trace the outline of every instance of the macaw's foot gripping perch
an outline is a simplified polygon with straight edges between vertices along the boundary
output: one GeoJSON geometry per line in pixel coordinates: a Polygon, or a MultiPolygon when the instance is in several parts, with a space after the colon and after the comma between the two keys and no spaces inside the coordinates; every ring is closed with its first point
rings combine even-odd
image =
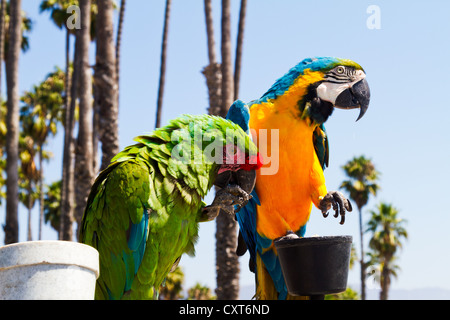
{"type": "Polygon", "coordinates": [[[228,213],[228,214],[233,215],[249,202],[248,201],[253,197],[249,194],[238,185],[230,185],[226,187],[217,191],[214,200],[212,204],[203,208],[203,215],[207,215],[208,220],[212,220],[216,218],[219,213],[221,209],[228,213]]]}

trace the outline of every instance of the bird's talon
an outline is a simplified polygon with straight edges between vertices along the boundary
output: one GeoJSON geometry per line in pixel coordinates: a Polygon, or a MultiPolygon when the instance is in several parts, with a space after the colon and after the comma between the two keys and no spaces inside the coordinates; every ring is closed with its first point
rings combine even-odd
{"type": "Polygon", "coordinates": [[[248,203],[252,196],[250,195],[240,187],[237,185],[229,185],[224,188],[217,191],[215,197],[211,206],[213,207],[217,207],[223,210],[229,214],[233,215],[248,203]]]}
{"type": "Polygon", "coordinates": [[[345,217],[346,211],[351,212],[352,208],[350,201],[341,193],[337,191],[332,191],[327,194],[320,202],[319,206],[325,219],[328,215],[328,211],[332,208],[334,211],[334,217],[337,218],[341,215],[341,219],[340,223],[341,225],[345,223],[345,217]]]}
{"type": "Polygon", "coordinates": [[[279,241],[288,240],[296,239],[300,238],[297,234],[290,230],[288,231],[287,231],[286,235],[279,238],[275,239],[275,241],[279,241]]]}

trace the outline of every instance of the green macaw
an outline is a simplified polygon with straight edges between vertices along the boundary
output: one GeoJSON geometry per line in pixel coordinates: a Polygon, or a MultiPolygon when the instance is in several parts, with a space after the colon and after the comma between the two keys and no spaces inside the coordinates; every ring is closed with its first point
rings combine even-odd
{"type": "Polygon", "coordinates": [[[157,299],[160,286],[169,272],[175,269],[183,253],[194,255],[194,245],[198,236],[198,223],[213,220],[221,209],[234,215],[236,206],[242,207],[248,202],[255,183],[257,169],[262,166],[257,148],[248,135],[237,125],[223,118],[204,115],[198,116],[184,115],[170,122],[167,126],[157,129],[152,134],[138,136],[135,140],[137,144],[128,147],[113,158],[110,165],[100,173],[92,187],[80,229],[80,242],[93,246],[100,252],[100,275],[97,281],[95,299],[157,299]],[[216,193],[213,203],[208,207],[202,200],[214,184],[223,188],[216,193]]]}

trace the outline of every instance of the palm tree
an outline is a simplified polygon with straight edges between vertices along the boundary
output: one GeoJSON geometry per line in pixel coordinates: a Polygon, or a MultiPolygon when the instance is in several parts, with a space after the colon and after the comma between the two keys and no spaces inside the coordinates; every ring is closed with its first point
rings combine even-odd
{"type": "Polygon", "coordinates": [[[18,68],[22,37],[22,21],[21,0],[11,0],[10,5],[9,40],[7,55],[8,62],[6,65],[8,106],[7,110],[6,125],[8,129],[6,139],[7,164],[6,162],[7,179],[6,184],[7,188],[6,221],[4,228],[5,234],[5,244],[18,242],[18,178],[19,142],[19,89],[18,84],[19,72],[18,68]]]}
{"type": "Polygon", "coordinates": [[[72,71],[70,75],[70,69],[66,69],[65,98],[64,139],[62,169],[61,194],[61,216],[59,234],[59,239],[68,241],[72,240],[73,235],[72,228],[75,204],[74,203],[75,199],[74,172],[74,157],[75,141],[73,133],[75,122],[75,110],[77,102],[77,98],[79,73],[79,55],[79,40],[75,41],[74,59],[72,71]]]}
{"type": "MultiPolygon", "coordinates": [[[[237,224],[232,216],[224,212],[220,212],[216,220],[216,256],[217,284],[216,293],[219,300],[236,300],[239,296],[239,274],[240,270],[238,257],[235,252],[237,240],[237,224]]],[[[222,0],[221,43],[221,50],[222,62],[221,66],[222,80],[221,92],[222,94],[220,116],[225,117],[233,101],[233,77],[231,53],[231,5],[229,0],[222,0]]]]}
{"type": "Polygon", "coordinates": [[[168,31],[170,15],[171,0],[166,0],[165,15],[162,40],[161,51],[160,73],[158,93],[156,118],[155,127],[156,128],[160,127],[161,124],[162,108],[164,89],[166,68],[167,52],[168,31]]]}
{"type": "Polygon", "coordinates": [[[4,21],[4,36],[2,49],[6,54],[2,57],[6,64],[6,74],[7,94],[8,98],[7,105],[7,113],[5,125],[8,129],[6,133],[5,148],[8,156],[5,164],[7,175],[6,183],[7,189],[6,195],[7,201],[5,231],[5,244],[13,243],[18,241],[18,221],[17,217],[19,184],[18,164],[19,156],[19,99],[18,76],[18,62],[21,48],[24,53],[29,47],[29,42],[26,33],[31,31],[32,25],[31,21],[21,9],[21,0],[7,2],[1,10],[5,10],[4,21]]]}
{"type": "Polygon", "coordinates": [[[2,73],[2,68],[4,57],[5,27],[6,7],[6,0],[1,0],[0,7],[0,101],[2,101],[1,87],[2,73]]]}
{"type": "Polygon", "coordinates": [[[392,204],[381,203],[377,206],[377,210],[371,211],[371,218],[368,223],[368,227],[366,232],[372,232],[372,237],[369,243],[369,247],[373,250],[372,259],[375,262],[379,265],[379,280],[381,288],[380,296],[380,300],[387,300],[392,277],[397,275],[398,266],[394,265],[393,263],[396,257],[397,250],[403,248],[402,238],[408,239],[408,234],[406,230],[403,226],[407,221],[398,217],[398,211],[392,204]]]}
{"type": "MultiPolygon", "coordinates": [[[[65,107],[64,132],[63,158],[62,171],[61,204],[62,218],[61,229],[58,236],[62,240],[72,240],[72,223],[74,206],[72,205],[74,197],[74,187],[73,183],[74,179],[73,175],[74,169],[73,158],[74,140],[73,136],[74,124],[74,118],[76,99],[78,72],[72,72],[72,77],[70,74],[70,35],[75,34],[75,30],[69,28],[66,24],[69,14],[67,10],[70,5],[75,4],[71,1],[65,0],[44,0],[40,6],[40,12],[49,11],[52,19],[56,26],[61,29],[65,28],[66,34],[65,55],[66,59],[65,78],[65,95],[64,99],[65,107]]],[[[74,53],[74,65],[76,65],[77,50],[75,48],[74,53]]]]}
{"type": "Polygon", "coordinates": [[[359,300],[359,297],[356,291],[355,292],[351,287],[347,288],[345,292],[334,294],[325,295],[325,300],[359,300]]]}
{"type": "Polygon", "coordinates": [[[98,128],[99,140],[102,146],[102,158],[100,170],[104,169],[109,165],[110,161],[119,151],[118,116],[117,93],[116,62],[116,56],[113,33],[113,4],[112,0],[97,0],[98,9],[96,31],[97,46],[95,72],[94,76],[95,94],[95,103],[99,109],[99,119],[98,128]]]}
{"type": "MultiPolygon", "coordinates": [[[[71,35],[76,35],[76,27],[70,26],[66,24],[70,21],[73,22],[78,22],[76,15],[74,20],[68,19],[73,16],[73,12],[67,12],[69,7],[74,6],[80,7],[80,0],[42,0],[40,7],[40,12],[49,11],[52,20],[58,28],[66,30],[66,34],[68,33],[71,35]]],[[[91,3],[91,22],[89,26],[89,32],[91,36],[91,40],[94,40],[95,36],[96,28],[96,18],[98,10],[97,4],[97,0],[93,0],[91,3]]],[[[79,23],[75,23],[76,26],[79,23]]],[[[115,8],[115,2],[114,5],[115,8]]]]}
{"type": "Polygon", "coordinates": [[[169,273],[160,288],[160,293],[159,300],[177,300],[182,299],[182,287],[184,280],[184,274],[181,268],[177,266],[174,271],[169,273]]]}
{"type": "Polygon", "coordinates": [[[244,37],[245,21],[246,14],[247,0],[241,0],[240,13],[239,17],[238,32],[236,50],[235,62],[234,81],[234,100],[237,100],[239,95],[240,78],[241,70],[242,57],[244,37]]]}
{"type": "Polygon", "coordinates": [[[121,0],[118,25],[116,41],[116,72],[117,94],[117,105],[119,109],[120,80],[120,65],[121,51],[122,35],[124,22],[124,18],[126,5],[126,0],[121,0]]]}
{"type": "MultiPolygon", "coordinates": [[[[204,68],[202,72],[205,76],[209,95],[209,104],[208,113],[214,115],[225,117],[232,102],[233,98],[233,76],[231,62],[230,15],[230,2],[227,0],[222,1],[222,44],[221,48],[222,58],[222,64],[217,63],[216,57],[212,10],[212,5],[211,0],[205,0],[204,4],[209,65],[204,68]]],[[[237,242],[236,233],[237,225],[233,218],[225,214],[219,214],[216,220],[216,259],[217,281],[216,295],[218,299],[237,299],[239,288],[239,261],[234,251],[237,242]]]]}
{"type": "Polygon", "coordinates": [[[29,134],[30,127],[29,124],[33,119],[27,119],[28,115],[21,116],[24,129],[21,133],[19,140],[19,156],[21,164],[19,172],[19,200],[28,210],[27,242],[32,240],[31,216],[32,208],[34,207],[35,201],[38,197],[37,189],[37,182],[39,178],[39,172],[35,163],[35,155],[37,152],[37,146],[35,141],[29,134]]]}
{"type": "Polygon", "coordinates": [[[6,167],[6,160],[2,158],[0,158],[0,206],[2,203],[2,198],[3,200],[6,196],[5,192],[4,194],[3,188],[6,184],[6,180],[3,174],[4,171],[6,167]]]}
{"type": "Polygon", "coordinates": [[[188,291],[188,300],[215,300],[216,298],[217,297],[213,296],[210,288],[206,286],[201,285],[200,283],[196,283],[194,287],[190,288],[188,291]]]}
{"type": "Polygon", "coordinates": [[[92,114],[93,116],[92,97],[92,78],[89,63],[90,30],[91,16],[91,0],[80,0],[80,15],[81,29],[76,30],[77,46],[79,43],[79,69],[80,90],[79,107],[79,123],[78,136],[76,148],[76,153],[75,170],[77,173],[75,177],[76,199],[75,218],[79,227],[80,225],[88,195],[94,178],[93,157],[93,141],[92,137],[93,123],[92,114]]]}
{"type": "Polygon", "coordinates": [[[364,261],[363,225],[362,222],[362,208],[367,204],[370,194],[375,196],[380,187],[377,183],[379,174],[376,170],[371,160],[364,157],[363,155],[359,157],[355,157],[342,167],[349,179],[342,182],[340,188],[346,190],[349,194],[351,199],[356,203],[359,212],[360,242],[361,260],[360,259],[361,270],[361,299],[365,301],[365,287],[366,269],[367,265],[364,261]]]}
{"type": "Polygon", "coordinates": [[[57,122],[63,122],[63,114],[64,108],[63,93],[65,85],[65,74],[61,69],[57,68],[54,72],[50,73],[42,83],[34,87],[31,92],[26,92],[21,99],[25,104],[22,108],[22,113],[27,115],[29,119],[29,134],[36,142],[38,153],[39,172],[38,187],[40,208],[39,221],[39,230],[38,239],[42,240],[42,230],[44,214],[44,188],[43,184],[44,172],[43,164],[44,156],[44,144],[46,144],[49,134],[55,135],[57,130],[57,122]]]}
{"type": "MultiPolygon", "coordinates": [[[[21,10],[21,29],[22,35],[21,33],[20,47],[22,52],[27,52],[29,48],[29,38],[28,34],[32,31],[33,23],[31,19],[27,16],[26,12],[21,10]]],[[[4,26],[5,30],[4,47],[3,49],[5,54],[4,54],[3,58],[6,64],[8,63],[8,54],[10,39],[10,24],[11,20],[10,15],[10,6],[11,8],[10,2],[7,2],[5,9],[4,26]]],[[[7,72],[7,68],[5,71],[7,72]]]]}
{"type": "Polygon", "coordinates": [[[233,101],[234,95],[234,83],[232,63],[231,46],[231,5],[230,0],[222,0],[221,38],[221,55],[222,61],[221,65],[222,81],[222,97],[221,110],[220,114],[222,117],[226,117],[227,112],[233,101]]]}
{"type": "MultiPolygon", "coordinates": [[[[36,140],[34,139],[35,133],[33,129],[36,119],[33,118],[28,107],[22,107],[20,111],[20,116],[21,130],[19,138],[19,157],[21,165],[19,171],[19,199],[28,211],[27,241],[32,241],[31,212],[37,198],[36,185],[39,178],[39,172],[35,163],[35,156],[38,151],[37,149],[36,140]]],[[[34,100],[34,93],[28,93],[28,97],[32,95],[34,100]]]]}
{"type": "Polygon", "coordinates": [[[4,152],[3,153],[4,149],[6,140],[5,139],[7,131],[5,119],[7,111],[6,102],[2,101],[0,103],[0,206],[2,203],[2,199],[6,198],[5,192],[4,194],[3,189],[6,184],[6,180],[3,174],[4,174],[4,170],[6,169],[6,161],[3,156],[4,152]]]}
{"type": "Polygon", "coordinates": [[[221,66],[216,59],[215,43],[213,22],[212,7],[211,0],[205,0],[204,3],[205,16],[207,39],[207,43],[209,63],[203,70],[202,72],[205,76],[207,85],[209,98],[209,102],[208,113],[212,115],[219,115],[221,112],[221,85],[222,81],[221,66]]]}
{"type": "MultiPolygon", "coordinates": [[[[74,212],[74,163],[74,158],[75,140],[73,136],[75,117],[75,109],[77,102],[79,87],[78,81],[79,77],[79,46],[76,39],[73,62],[73,71],[71,75],[70,59],[69,55],[70,43],[70,36],[77,33],[76,28],[69,28],[66,23],[73,14],[66,11],[71,5],[79,6],[79,0],[43,0],[40,6],[41,12],[46,11],[50,12],[51,19],[59,29],[66,29],[66,44],[65,48],[66,54],[66,69],[65,98],[65,114],[64,129],[65,127],[63,154],[61,200],[62,217],[60,227],[59,238],[62,240],[72,240],[72,227],[74,212]]],[[[96,17],[98,10],[96,1],[91,3],[91,16],[89,30],[91,41],[95,38],[95,33],[96,17]]],[[[80,17],[75,17],[75,20],[80,17]]]]}
{"type": "MultiPolygon", "coordinates": [[[[373,251],[367,253],[368,261],[369,259],[368,265],[368,269],[367,273],[368,277],[373,278],[373,281],[381,285],[382,281],[382,272],[383,264],[380,260],[380,257],[378,253],[373,251]]],[[[389,264],[389,268],[390,276],[396,278],[398,277],[398,272],[400,271],[400,267],[396,263],[397,257],[393,257],[389,264]]],[[[384,292],[380,291],[380,300],[387,300],[387,295],[386,298],[382,298],[383,293],[384,292]]]]}
{"type": "Polygon", "coordinates": [[[55,182],[47,186],[47,192],[45,192],[44,205],[44,209],[45,223],[49,223],[58,233],[60,229],[61,209],[61,191],[62,181],[60,180],[55,182]]]}

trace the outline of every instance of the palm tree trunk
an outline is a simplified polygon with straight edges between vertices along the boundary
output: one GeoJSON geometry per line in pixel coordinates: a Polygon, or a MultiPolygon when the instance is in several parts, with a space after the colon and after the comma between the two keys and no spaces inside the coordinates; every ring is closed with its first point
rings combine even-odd
{"type": "Polygon", "coordinates": [[[230,0],[222,0],[222,10],[221,33],[222,37],[221,42],[221,50],[222,62],[221,66],[222,76],[222,93],[221,116],[226,117],[228,110],[231,105],[233,101],[233,87],[234,83],[233,74],[232,62],[231,49],[231,7],[230,0]]]}
{"type": "Polygon", "coordinates": [[[391,274],[390,265],[390,261],[392,261],[393,257],[393,255],[389,254],[384,257],[384,261],[381,272],[380,283],[381,287],[380,296],[380,300],[388,300],[388,295],[390,287],[390,278],[391,274]]]}
{"type": "Polygon", "coordinates": [[[380,300],[388,300],[388,271],[387,267],[383,267],[381,271],[381,281],[380,300]]]}
{"type": "Polygon", "coordinates": [[[364,251],[363,234],[362,213],[362,208],[358,207],[359,213],[359,218],[360,238],[360,249],[361,255],[360,264],[361,292],[361,299],[364,300],[366,299],[366,289],[365,285],[366,271],[366,266],[364,260],[364,251]]]}
{"type": "Polygon", "coordinates": [[[208,53],[209,63],[211,64],[216,63],[216,57],[215,44],[214,31],[213,24],[212,7],[211,0],[205,0],[204,3],[205,17],[207,36],[208,49],[208,53]]]}
{"type": "MultiPolygon", "coordinates": [[[[204,3],[206,28],[207,34],[207,44],[208,49],[209,65],[204,68],[202,72],[205,76],[208,90],[209,102],[208,113],[212,115],[219,115],[221,111],[221,87],[222,83],[221,66],[216,60],[215,44],[213,23],[212,8],[211,0],[205,0],[204,3]]],[[[223,240],[226,235],[222,233],[227,232],[222,225],[226,222],[216,220],[216,261],[217,279],[222,279],[225,274],[224,267],[226,263],[226,258],[222,259],[223,250],[226,250],[226,246],[223,246],[223,240]]],[[[221,299],[224,295],[222,286],[218,298],[221,299]]],[[[218,285],[219,287],[219,280],[217,280],[218,285]]]]}
{"type": "Polygon", "coordinates": [[[6,148],[7,156],[6,167],[7,177],[6,186],[7,190],[6,199],[6,223],[4,227],[5,235],[5,244],[18,242],[18,185],[19,137],[19,84],[18,80],[19,74],[19,60],[21,44],[21,28],[22,24],[21,17],[21,0],[10,0],[10,7],[9,47],[7,54],[8,62],[6,65],[7,91],[8,102],[7,100],[7,110],[6,125],[8,129],[6,139],[6,148]]]}
{"type": "Polygon", "coordinates": [[[95,82],[95,100],[99,107],[99,124],[98,128],[102,151],[102,158],[100,170],[105,169],[109,164],[111,160],[119,151],[118,116],[117,93],[116,62],[116,54],[114,41],[113,10],[113,4],[112,0],[97,0],[98,9],[96,30],[97,46],[95,72],[94,76],[95,82]]]}
{"type": "MultiPolygon", "coordinates": [[[[217,298],[221,300],[237,300],[239,296],[239,274],[240,270],[238,257],[235,252],[237,241],[237,223],[232,216],[221,211],[216,220],[216,254],[217,286],[216,290],[217,298]]],[[[230,0],[222,0],[222,40],[221,45],[222,63],[221,67],[222,75],[222,104],[219,116],[225,117],[233,100],[233,77],[231,57],[231,25],[230,0]]]]}
{"type": "Polygon", "coordinates": [[[247,0],[241,0],[240,14],[239,19],[238,31],[235,62],[234,83],[234,100],[237,100],[239,95],[240,78],[241,70],[242,57],[243,45],[244,36],[245,22],[246,12],[247,0]]]}
{"type": "Polygon", "coordinates": [[[66,97],[65,132],[63,154],[63,167],[61,191],[61,216],[59,230],[59,239],[68,241],[72,240],[73,234],[72,230],[74,202],[74,166],[73,162],[74,144],[73,132],[74,128],[74,115],[77,97],[77,92],[79,73],[79,52],[79,46],[76,41],[75,45],[73,65],[72,76],[72,83],[70,83],[70,65],[69,56],[70,34],[69,29],[66,29],[66,76],[65,91],[66,97]]]}
{"type": "Polygon", "coordinates": [[[95,76],[94,74],[93,94],[94,98],[93,105],[93,117],[92,121],[93,125],[92,130],[93,152],[92,156],[93,162],[93,172],[98,172],[100,167],[98,156],[98,150],[100,131],[100,102],[101,98],[99,97],[98,88],[95,80],[95,76]]]}
{"type": "Polygon", "coordinates": [[[206,79],[208,91],[209,98],[209,102],[208,113],[212,115],[219,115],[221,110],[221,85],[222,81],[221,66],[220,64],[216,62],[216,57],[215,44],[213,23],[212,8],[211,0],[204,0],[205,17],[206,27],[207,34],[209,65],[204,68],[202,72],[206,79]]]}
{"type": "Polygon", "coordinates": [[[42,240],[42,231],[44,216],[44,190],[43,181],[44,177],[43,160],[43,145],[40,145],[39,148],[39,155],[38,153],[39,159],[39,182],[38,180],[39,185],[38,189],[39,195],[39,223],[38,236],[38,240],[42,240]]]}
{"type": "Polygon", "coordinates": [[[156,120],[155,124],[155,128],[159,128],[161,124],[162,109],[163,99],[165,80],[166,67],[167,53],[167,48],[168,32],[170,13],[171,4],[171,0],[166,0],[165,15],[163,31],[162,45],[161,52],[161,58],[160,73],[158,93],[157,104],[156,120]]]}
{"type": "MultiPolygon", "coordinates": [[[[32,221],[31,216],[32,218],[32,212],[33,202],[32,195],[33,191],[31,187],[27,189],[28,195],[28,201],[27,206],[28,212],[27,231],[27,241],[32,241],[32,226],[31,228],[32,221]]],[[[31,185],[31,181],[29,181],[30,186],[31,185]]]]}
{"type": "Polygon", "coordinates": [[[0,9],[0,103],[3,99],[2,98],[2,94],[1,90],[2,86],[1,87],[2,79],[2,70],[4,58],[4,51],[5,31],[5,24],[6,4],[6,0],[1,0],[0,9]]]}
{"type": "Polygon", "coordinates": [[[121,0],[120,10],[119,14],[119,18],[117,34],[116,45],[116,72],[117,94],[117,105],[119,108],[120,80],[120,67],[121,49],[122,37],[124,18],[125,11],[126,5],[126,0],[121,0]]]}
{"type": "Polygon", "coordinates": [[[221,65],[218,63],[212,63],[205,67],[202,72],[205,76],[207,85],[209,98],[209,102],[208,113],[211,115],[219,115],[221,112],[221,81],[222,83],[221,65]]]}
{"type": "Polygon", "coordinates": [[[76,181],[75,186],[76,204],[75,213],[75,217],[79,230],[85,207],[88,195],[94,178],[93,165],[92,114],[93,116],[92,97],[92,80],[89,63],[90,28],[91,14],[91,0],[80,0],[81,24],[81,29],[77,30],[77,43],[79,39],[79,46],[80,87],[79,115],[79,126],[76,153],[75,169],[76,173],[75,177],[76,181]]]}

